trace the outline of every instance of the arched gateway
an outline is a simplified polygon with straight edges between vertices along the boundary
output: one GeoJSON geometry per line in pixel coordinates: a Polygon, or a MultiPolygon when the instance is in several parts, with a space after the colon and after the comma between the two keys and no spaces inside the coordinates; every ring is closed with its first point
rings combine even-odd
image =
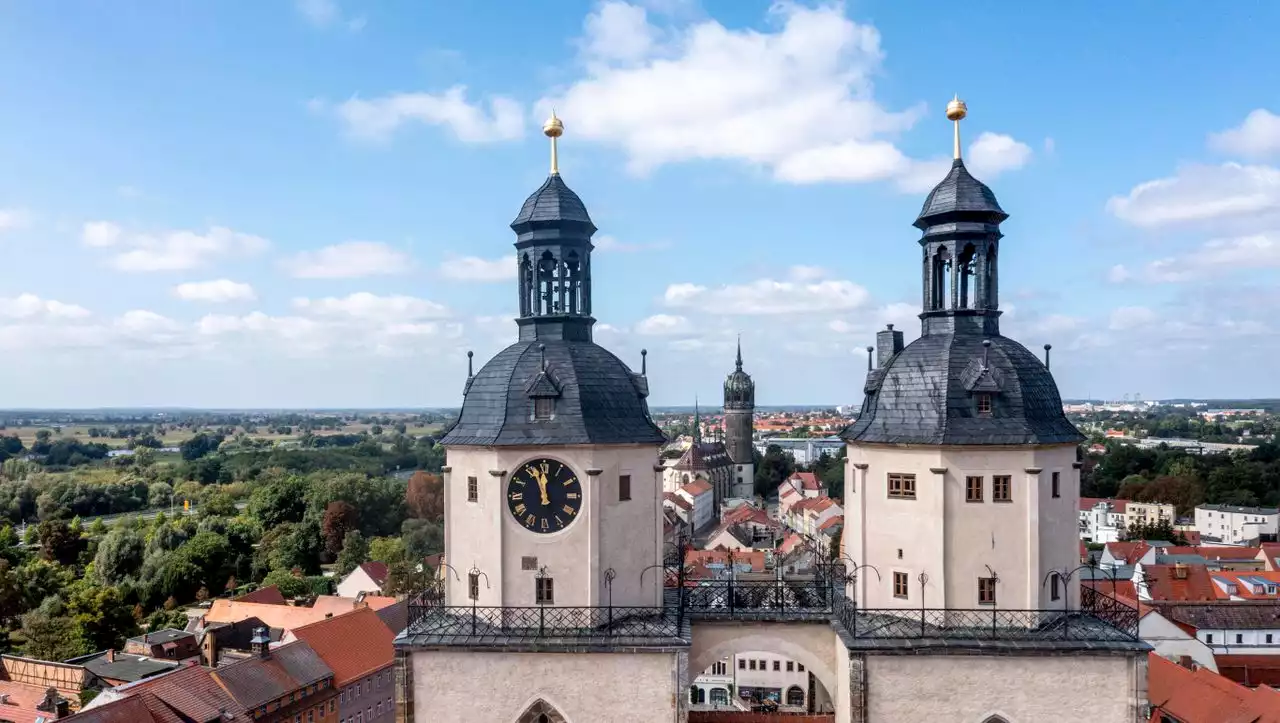
{"type": "MultiPolygon", "coordinates": [[[[916,219],[921,250],[901,257],[922,274],[921,337],[910,344],[891,327],[877,335],[878,351],[868,362],[862,412],[848,430],[842,547],[831,556],[812,544],[807,575],[723,570],[690,574],[683,545],[665,540],[660,450],[666,439],[650,417],[644,356],[638,373],[593,340],[593,223],[582,200],[560,178],[556,152],[563,125],[554,115],[544,128],[552,143],[552,174],[523,204],[516,220],[518,339],[466,379],[459,420],[442,439],[446,553],[437,585],[410,601],[408,628],[397,637],[402,723],[513,721],[517,723],[685,723],[692,700],[707,704],[693,678],[717,660],[754,650],[776,653],[803,665],[833,698],[837,723],[987,720],[997,709],[1004,721],[1081,718],[1100,723],[1132,723],[1145,706],[1145,644],[1136,639],[1137,611],[1079,584],[1077,524],[1079,469],[1074,462],[1078,433],[1066,419],[1049,366],[1000,332],[997,255],[1005,215],[991,190],[971,175],[960,158],[959,121],[967,111],[957,99],[947,109],[956,122],[956,159],[916,219]]],[[[725,390],[741,429],[748,429],[755,388],[744,375],[725,390]]],[[[809,692],[787,684],[781,704],[808,699],[809,692]]]]}

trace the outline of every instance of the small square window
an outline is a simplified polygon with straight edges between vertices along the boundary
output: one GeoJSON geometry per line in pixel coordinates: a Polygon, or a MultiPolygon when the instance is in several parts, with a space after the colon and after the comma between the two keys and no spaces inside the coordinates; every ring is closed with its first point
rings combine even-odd
{"type": "Polygon", "coordinates": [[[897,555],[898,559],[903,559],[903,549],[898,547],[897,551],[897,555]]]}
{"type": "Polygon", "coordinates": [[[1267,644],[1272,644],[1273,642],[1273,634],[1269,633],[1265,635],[1265,640],[1267,644]]]}
{"type": "Polygon", "coordinates": [[[915,474],[906,474],[892,473],[888,475],[888,497],[895,498],[913,499],[916,497],[915,484],[915,474]]]}
{"type": "Polygon", "coordinates": [[[984,478],[981,476],[968,476],[966,479],[966,502],[982,502],[983,498],[984,478]]]}
{"type": "Polygon", "coordinates": [[[803,664],[801,664],[797,663],[797,668],[798,672],[804,672],[805,670],[803,664]]]}
{"type": "Polygon", "coordinates": [[[1054,471],[1051,475],[1051,493],[1053,498],[1060,498],[1060,472],[1054,471]]]}
{"type": "Polygon", "coordinates": [[[474,502],[478,501],[478,479],[474,476],[469,476],[467,479],[467,498],[468,502],[474,502]]]}
{"type": "Polygon", "coordinates": [[[993,478],[993,501],[998,502],[1012,502],[1011,491],[1011,476],[1005,475],[995,475],[993,478]]]}
{"type": "Polygon", "coordinates": [[[984,605],[994,605],[996,602],[995,578],[978,578],[978,603],[984,605]]]}
{"type": "Polygon", "coordinates": [[[546,397],[540,397],[534,399],[534,419],[537,421],[545,421],[554,418],[555,402],[554,398],[546,397]]]}
{"type": "Polygon", "coordinates": [[[536,578],[536,604],[541,605],[550,605],[554,604],[554,592],[553,579],[548,577],[536,578]]]}
{"type": "Polygon", "coordinates": [[[1243,642],[1243,635],[1238,633],[1236,635],[1236,644],[1242,644],[1243,642]]]}
{"type": "Polygon", "coordinates": [[[618,495],[619,501],[627,501],[631,499],[631,479],[630,475],[620,475],[619,480],[619,490],[618,495]]]}
{"type": "Polygon", "coordinates": [[[1206,643],[1211,644],[1214,642],[1212,633],[1208,633],[1207,635],[1206,633],[1206,643]]]}
{"type": "Polygon", "coordinates": [[[750,662],[749,669],[752,670],[756,670],[756,662],[753,658],[750,662]]]}
{"type": "Polygon", "coordinates": [[[895,598],[907,599],[908,595],[908,575],[904,572],[893,572],[893,594],[895,598]]]}
{"type": "Polygon", "coordinates": [[[789,672],[793,672],[794,670],[794,661],[787,661],[786,666],[786,671],[789,672]]]}
{"type": "Polygon", "coordinates": [[[977,403],[977,410],[980,415],[990,415],[992,412],[992,400],[990,394],[982,393],[977,396],[976,405],[977,403]]]}

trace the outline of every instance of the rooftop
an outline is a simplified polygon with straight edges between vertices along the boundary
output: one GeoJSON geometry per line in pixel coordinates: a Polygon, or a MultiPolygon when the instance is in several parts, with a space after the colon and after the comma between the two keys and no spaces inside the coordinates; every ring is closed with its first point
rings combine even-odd
{"type": "Polygon", "coordinates": [[[71,659],[65,662],[81,665],[98,677],[107,679],[132,682],[180,667],[180,662],[159,659],[116,651],[101,651],[89,655],[71,659]]]}
{"type": "Polygon", "coordinates": [[[1229,505],[1201,504],[1196,507],[1197,510],[1260,515],[1275,515],[1280,514],[1280,509],[1272,508],[1253,507],[1229,505]]]}
{"type": "Polygon", "coordinates": [[[343,687],[349,683],[391,665],[394,660],[394,635],[372,609],[364,608],[348,614],[300,627],[292,631],[292,635],[298,639],[306,642],[333,671],[335,687],[343,687]]]}
{"type": "Polygon", "coordinates": [[[1174,663],[1152,652],[1148,664],[1148,700],[1155,710],[1151,720],[1163,720],[1161,712],[1186,723],[1274,723],[1280,720],[1280,694],[1270,690],[1246,688],[1207,669],[1197,667],[1193,670],[1174,663]]]}
{"type": "Polygon", "coordinates": [[[251,657],[217,669],[212,674],[227,692],[241,705],[247,709],[255,708],[333,676],[333,672],[305,641],[297,641],[273,648],[268,658],[251,657]]]}

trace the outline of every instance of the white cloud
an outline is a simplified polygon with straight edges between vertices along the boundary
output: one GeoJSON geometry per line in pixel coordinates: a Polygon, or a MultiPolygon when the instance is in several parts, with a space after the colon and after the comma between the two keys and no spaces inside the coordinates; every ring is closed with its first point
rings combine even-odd
{"type": "Polygon", "coordinates": [[[658,314],[645,318],[636,325],[636,332],[643,335],[656,336],[663,336],[689,334],[692,330],[692,326],[687,318],[677,315],[658,314]]]}
{"type": "Polygon", "coordinates": [[[1250,166],[1227,162],[1219,166],[1193,165],[1181,168],[1175,176],[1145,182],[1136,186],[1125,196],[1115,196],[1108,200],[1107,209],[1120,219],[1139,227],[1155,227],[1188,222],[1201,222],[1230,218],[1253,217],[1280,212],[1280,170],[1265,166],[1250,166]]]}
{"type": "Polygon", "coordinates": [[[122,236],[124,230],[118,225],[108,221],[98,221],[83,223],[81,239],[84,244],[93,247],[106,247],[114,245],[122,236]]]}
{"type": "Polygon", "coordinates": [[[283,261],[282,265],[293,277],[316,279],[358,278],[362,277],[403,273],[412,266],[412,261],[406,254],[381,242],[361,241],[350,241],[311,251],[301,252],[283,261]]]}
{"type": "Polygon", "coordinates": [[[1119,307],[1110,314],[1109,328],[1114,331],[1125,331],[1144,328],[1153,325],[1158,318],[1154,311],[1147,307],[1140,306],[1119,307]]]}
{"type": "Polygon", "coordinates": [[[197,301],[213,303],[223,303],[235,301],[250,301],[255,299],[256,295],[251,285],[247,283],[237,282],[226,279],[220,279],[202,282],[190,282],[179,284],[173,288],[173,294],[178,298],[189,301],[197,301]]]}
{"type": "MultiPolygon", "coordinates": [[[[763,167],[780,180],[793,183],[833,181],[861,182],[922,176],[924,172],[893,143],[895,135],[912,127],[923,111],[921,104],[903,111],[886,110],[874,97],[872,81],[884,59],[878,32],[873,26],[852,22],[837,3],[811,8],[788,2],[774,4],[769,19],[777,22],[775,31],[735,30],[707,18],[659,28],[638,4],[613,0],[603,3],[586,19],[580,45],[584,76],[539,106],[556,108],[574,136],[616,145],[625,152],[631,172],[643,174],[661,165],[692,160],[736,160],[763,167]]],[[[993,157],[991,169],[1013,168],[1025,146],[1010,139],[1010,143],[985,142],[978,151],[993,157]]]]}
{"type": "Polygon", "coordinates": [[[21,320],[57,320],[80,319],[89,316],[90,312],[83,307],[54,300],[43,299],[33,294],[24,293],[12,298],[0,298],[0,317],[21,320]]]}
{"type": "Polygon", "coordinates": [[[983,132],[970,145],[966,162],[967,167],[977,177],[992,178],[1006,171],[1021,168],[1029,161],[1032,155],[1032,149],[1026,144],[1019,141],[1008,135],[983,132]]]}
{"type": "Polygon", "coordinates": [[[403,295],[380,296],[367,292],[357,292],[344,297],[329,297],[316,299],[298,298],[293,301],[294,308],[303,313],[327,317],[345,317],[354,319],[402,322],[426,319],[438,319],[450,316],[448,308],[434,301],[403,295]]]}
{"type": "Polygon", "coordinates": [[[516,278],[517,263],[514,257],[506,257],[495,259],[484,259],[473,256],[447,258],[440,266],[440,273],[447,278],[457,280],[490,282],[507,280],[516,278]]]}
{"type": "Polygon", "coordinates": [[[855,309],[864,305],[870,297],[865,288],[846,280],[825,280],[806,282],[760,279],[746,284],[720,286],[715,289],[689,283],[672,284],[666,289],[663,299],[667,306],[675,308],[693,308],[709,313],[736,315],[792,314],[855,309]]]}
{"type": "Polygon", "coordinates": [[[1255,269],[1280,268],[1280,234],[1256,234],[1240,237],[1210,240],[1195,250],[1185,254],[1156,260],[1145,265],[1138,274],[1132,274],[1122,266],[1114,267],[1111,274],[1112,281],[1121,281],[1134,278],[1151,283],[1173,283],[1199,280],[1213,275],[1255,269]]]}
{"type": "Polygon", "coordinates": [[[592,243],[596,251],[608,253],[626,253],[650,250],[661,250],[669,247],[669,243],[664,241],[648,242],[623,242],[610,235],[602,235],[593,239],[592,243]]]}
{"type": "Polygon", "coordinates": [[[1118,264],[1111,267],[1108,273],[1108,280],[1113,283],[1122,283],[1129,280],[1134,277],[1125,265],[1118,264]]]}
{"type": "Polygon", "coordinates": [[[1265,109],[1257,109],[1248,114],[1241,125],[1209,136],[1209,144],[1211,148],[1226,153],[1246,157],[1263,157],[1280,152],[1280,116],[1272,113],[1265,109]]]}
{"type": "Polygon", "coordinates": [[[323,27],[333,24],[341,17],[341,10],[336,0],[295,0],[295,7],[309,22],[318,27],[323,27]]]}
{"type": "Polygon", "coordinates": [[[465,86],[455,86],[442,93],[435,94],[422,92],[395,93],[369,100],[354,97],[338,105],[335,110],[352,136],[368,140],[385,140],[402,126],[411,121],[448,127],[459,140],[469,143],[483,143],[517,139],[524,134],[524,111],[517,101],[501,95],[489,96],[485,103],[472,103],[467,100],[465,86]]]}
{"type": "Polygon", "coordinates": [[[29,213],[22,209],[10,208],[8,209],[0,209],[0,233],[10,230],[26,227],[30,222],[31,218],[29,213]]]}
{"type": "Polygon", "coordinates": [[[789,280],[800,282],[813,281],[827,277],[827,271],[823,267],[807,265],[794,265],[788,271],[789,280]]]}
{"type": "Polygon", "coordinates": [[[174,230],[157,233],[127,233],[117,224],[107,221],[86,222],[82,228],[81,239],[85,245],[98,248],[114,247],[119,249],[110,262],[115,269],[128,272],[148,272],[186,270],[200,268],[222,257],[252,255],[263,251],[270,244],[263,238],[214,225],[205,234],[187,230],[174,230]]]}

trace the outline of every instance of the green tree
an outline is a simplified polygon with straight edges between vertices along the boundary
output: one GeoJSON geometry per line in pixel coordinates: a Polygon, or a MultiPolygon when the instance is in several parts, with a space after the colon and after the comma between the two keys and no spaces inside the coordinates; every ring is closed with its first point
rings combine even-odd
{"type": "Polygon", "coordinates": [[[63,520],[45,520],[38,525],[37,532],[38,538],[41,549],[40,553],[43,558],[67,566],[75,563],[83,546],[83,542],[79,535],[73,533],[70,526],[63,520]]]}
{"type": "Polygon", "coordinates": [[[756,467],[755,480],[755,493],[767,496],[773,493],[780,484],[794,473],[796,468],[794,458],[777,445],[768,445],[764,454],[756,467]]]}
{"type": "Polygon", "coordinates": [[[444,551],[443,520],[406,519],[402,527],[402,536],[407,556],[411,559],[419,561],[427,556],[444,551]]]}
{"type": "Polygon", "coordinates": [[[290,599],[307,596],[310,591],[310,586],[305,578],[293,575],[291,571],[279,569],[270,572],[263,578],[262,587],[275,585],[286,599],[290,599]]]}
{"type": "Polygon", "coordinates": [[[100,585],[114,585],[129,577],[136,575],[144,560],[146,546],[141,534],[133,529],[118,527],[109,532],[100,542],[94,560],[94,573],[100,585]]]}
{"type": "Polygon", "coordinates": [[[406,548],[403,540],[399,537],[378,537],[369,542],[369,559],[390,565],[398,561],[407,560],[406,548]]]}
{"type": "Polygon", "coordinates": [[[27,657],[43,660],[61,661],[92,652],[89,642],[82,637],[80,627],[74,624],[62,600],[56,596],[50,596],[36,609],[23,615],[19,636],[23,641],[23,654],[27,657]]]}
{"type": "Polygon", "coordinates": [[[345,576],[362,563],[368,560],[369,552],[369,543],[358,529],[353,529],[346,534],[341,551],[337,559],[337,572],[339,576],[345,576]]]}
{"type": "Polygon", "coordinates": [[[257,519],[266,530],[288,523],[301,521],[307,510],[306,496],[308,491],[307,481],[302,477],[290,476],[271,480],[254,491],[251,496],[247,508],[248,514],[257,519]]]}
{"type": "Polygon", "coordinates": [[[222,436],[200,432],[182,443],[179,448],[183,459],[188,462],[199,459],[217,450],[223,440],[222,436]]]}
{"type": "Polygon", "coordinates": [[[148,631],[155,631],[165,629],[175,629],[180,630],[184,629],[187,623],[188,619],[185,613],[180,610],[165,610],[161,609],[154,612],[146,618],[145,624],[148,631]]]}
{"type": "Polygon", "coordinates": [[[126,638],[138,633],[138,628],[130,607],[118,588],[109,586],[86,587],[74,591],[67,603],[67,610],[77,630],[75,635],[88,643],[92,650],[115,649],[122,648],[126,638]]]}
{"type": "Polygon", "coordinates": [[[1187,545],[1186,537],[1180,532],[1174,529],[1170,520],[1163,520],[1132,525],[1125,530],[1125,539],[1132,540],[1168,541],[1176,545],[1187,545]]]}

